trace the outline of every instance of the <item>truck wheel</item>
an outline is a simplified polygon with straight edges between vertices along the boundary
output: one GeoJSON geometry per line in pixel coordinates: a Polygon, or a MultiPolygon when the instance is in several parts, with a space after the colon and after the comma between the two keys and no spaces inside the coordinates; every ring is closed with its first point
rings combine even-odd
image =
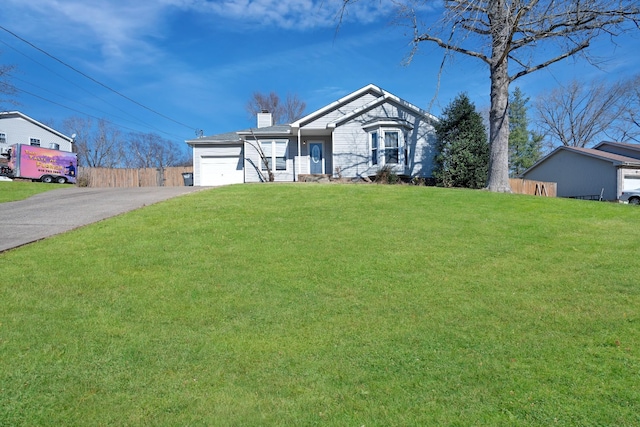
{"type": "Polygon", "coordinates": [[[52,183],[53,181],[53,177],[48,175],[46,175],[41,177],[41,181],[44,183],[52,183]]]}
{"type": "Polygon", "coordinates": [[[67,181],[68,180],[64,177],[61,176],[56,178],[56,183],[61,184],[65,184],[67,181]]]}

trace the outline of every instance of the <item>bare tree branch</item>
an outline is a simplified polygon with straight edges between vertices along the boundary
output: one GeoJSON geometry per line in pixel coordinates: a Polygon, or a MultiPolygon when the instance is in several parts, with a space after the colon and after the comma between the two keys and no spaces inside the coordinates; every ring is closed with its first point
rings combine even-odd
{"type": "Polygon", "coordinates": [[[266,94],[259,92],[254,92],[251,99],[246,103],[246,110],[251,118],[255,118],[258,113],[265,111],[271,113],[274,124],[281,124],[293,122],[302,117],[306,107],[306,103],[299,98],[297,94],[288,94],[284,102],[281,101],[280,97],[277,93],[273,92],[266,94]]]}
{"type": "MultiPolygon", "coordinates": [[[[11,65],[0,65],[0,96],[4,96],[11,97],[17,93],[17,90],[10,80],[12,74],[15,69],[15,67],[11,65]]],[[[6,99],[0,97],[0,110],[3,102],[15,104],[15,101],[10,98],[6,99]]]]}
{"type": "MultiPolygon", "coordinates": [[[[512,81],[580,53],[591,62],[588,49],[592,41],[602,35],[616,36],[639,28],[640,8],[637,0],[444,0],[442,5],[431,0],[397,0],[399,17],[408,19],[413,29],[413,47],[410,58],[414,56],[421,42],[433,43],[445,50],[445,54],[453,52],[480,59],[488,65],[491,79],[490,136],[491,151],[489,176],[487,187],[493,191],[510,191],[508,179],[508,148],[509,126],[508,107],[509,85],[512,81]],[[421,17],[429,21],[434,16],[433,7],[442,7],[440,19],[427,25],[422,24],[421,17]],[[432,7],[420,17],[424,4],[432,7]]],[[[343,0],[338,24],[342,26],[347,7],[359,0],[343,0]]]]}
{"type": "MultiPolygon", "coordinates": [[[[571,51],[563,53],[563,54],[539,64],[525,68],[519,72],[513,75],[510,79],[511,82],[523,76],[534,72],[551,65],[562,60],[572,56],[585,49],[589,47],[588,41],[585,43],[572,49],[571,51]]],[[[520,63],[519,60],[514,60],[514,62],[520,63]]]]}
{"type": "Polygon", "coordinates": [[[251,133],[253,140],[245,139],[245,142],[255,149],[259,155],[266,168],[267,174],[266,177],[260,166],[259,168],[257,165],[255,168],[259,174],[263,182],[274,182],[275,178],[274,174],[271,167],[270,160],[265,154],[260,142],[257,138],[252,129],[251,133]]]}
{"type": "Polygon", "coordinates": [[[632,105],[634,101],[633,92],[629,90],[633,81],[620,81],[612,84],[608,84],[601,81],[586,83],[575,80],[569,84],[559,87],[538,97],[535,105],[538,115],[539,126],[546,131],[548,138],[566,146],[584,147],[596,143],[604,137],[615,140],[623,141],[637,135],[639,129],[629,119],[627,113],[633,111],[632,105]]]}

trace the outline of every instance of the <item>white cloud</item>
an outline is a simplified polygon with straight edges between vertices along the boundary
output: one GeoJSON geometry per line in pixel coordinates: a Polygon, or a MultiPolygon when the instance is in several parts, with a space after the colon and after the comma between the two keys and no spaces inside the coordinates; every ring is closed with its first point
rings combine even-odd
{"type": "MultiPolygon", "coordinates": [[[[132,64],[139,66],[158,64],[168,60],[162,46],[163,42],[179,35],[184,26],[197,25],[193,21],[195,15],[199,25],[210,22],[217,30],[244,31],[251,29],[276,28],[293,31],[336,27],[343,0],[162,0],[149,1],[109,0],[97,2],[82,0],[5,0],[0,23],[37,45],[46,45],[58,52],[71,51],[68,55],[79,61],[87,60],[86,66],[116,71],[132,64]],[[17,29],[14,22],[22,22],[17,29]],[[96,53],[103,60],[96,60],[96,53]]],[[[343,16],[343,23],[356,22],[367,23],[379,19],[392,9],[392,0],[357,1],[350,5],[343,16]]]]}
{"type": "MultiPolygon", "coordinates": [[[[248,25],[275,26],[280,28],[304,30],[312,28],[336,26],[343,2],[342,0],[224,0],[219,2],[201,1],[194,1],[192,6],[202,10],[208,10],[219,16],[243,22],[248,25]]],[[[343,18],[345,22],[356,21],[366,23],[372,22],[389,13],[393,6],[391,0],[353,2],[346,10],[343,18]]]]}
{"type": "MultiPolygon", "coordinates": [[[[23,17],[19,28],[12,28],[15,32],[38,45],[44,40],[49,44],[57,44],[79,51],[97,48],[104,58],[116,59],[131,51],[150,53],[154,49],[142,39],[159,35],[158,29],[161,25],[163,19],[162,14],[164,6],[159,7],[151,2],[132,2],[125,0],[112,0],[100,3],[71,0],[31,0],[27,2],[19,0],[7,0],[2,9],[10,14],[23,17]],[[30,19],[23,19],[26,15],[30,19]]],[[[11,28],[11,23],[5,25],[11,28]]]]}

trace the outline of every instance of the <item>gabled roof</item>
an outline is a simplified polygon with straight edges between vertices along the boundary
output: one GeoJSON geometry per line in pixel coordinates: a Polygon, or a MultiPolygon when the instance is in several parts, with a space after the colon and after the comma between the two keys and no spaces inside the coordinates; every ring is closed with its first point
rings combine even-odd
{"type": "Polygon", "coordinates": [[[557,154],[562,151],[566,151],[610,162],[615,166],[629,166],[640,167],[640,160],[633,158],[611,153],[593,148],[588,148],[564,146],[560,146],[546,156],[541,159],[529,168],[520,174],[520,176],[524,176],[529,172],[534,169],[549,158],[557,154]]]}
{"type": "Polygon", "coordinates": [[[59,137],[67,140],[68,141],[73,143],[73,138],[69,137],[54,129],[20,112],[16,111],[10,112],[0,112],[0,119],[11,118],[20,118],[33,124],[45,130],[54,134],[59,137]]]}
{"type": "Polygon", "coordinates": [[[604,146],[608,146],[606,145],[617,147],[624,148],[638,151],[640,154],[640,144],[628,143],[617,142],[609,141],[603,141],[593,147],[595,149],[600,149],[604,146]]]}
{"type": "Polygon", "coordinates": [[[609,161],[617,165],[634,164],[640,165],[640,160],[634,158],[611,153],[593,148],[571,147],[564,147],[558,147],[561,149],[578,152],[585,155],[603,160],[609,161]]]}
{"type": "MultiPolygon", "coordinates": [[[[244,138],[253,136],[268,137],[286,136],[291,135],[298,129],[306,124],[355,100],[369,93],[376,94],[376,98],[361,106],[347,112],[332,122],[326,125],[326,132],[330,133],[332,129],[353,118],[373,108],[386,102],[390,102],[422,116],[431,121],[439,121],[436,117],[373,84],[370,84],[351,93],[328,105],[315,111],[300,119],[290,124],[253,128],[204,137],[186,141],[190,146],[202,145],[240,143],[244,138]]],[[[412,127],[409,123],[398,118],[386,117],[379,120],[393,121],[398,125],[412,127]]]]}
{"type": "Polygon", "coordinates": [[[187,144],[192,146],[199,145],[217,145],[240,144],[243,142],[243,137],[247,137],[251,138],[252,135],[263,137],[268,136],[286,136],[291,134],[291,129],[289,125],[276,125],[272,126],[257,128],[252,128],[244,130],[219,134],[197,138],[190,140],[186,140],[187,144]]]}
{"type": "Polygon", "coordinates": [[[338,119],[331,123],[327,124],[327,128],[334,128],[344,122],[372,108],[385,102],[391,102],[413,111],[417,114],[421,115],[430,120],[437,121],[436,117],[390,93],[373,84],[370,84],[314,112],[290,124],[292,128],[298,128],[326,114],[339,108],[368,93],[376,93],[378,97],[366,104],[347,113],[338,119]]]}

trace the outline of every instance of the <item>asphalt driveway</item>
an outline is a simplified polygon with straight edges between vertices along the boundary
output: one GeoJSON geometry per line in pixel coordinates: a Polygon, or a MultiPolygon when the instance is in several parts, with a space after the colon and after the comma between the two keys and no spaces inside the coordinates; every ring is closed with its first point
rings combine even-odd
{"type": "Polygon", "coordinates": [[[182,195],[206,189],[202,187],[151,187],[129,188],[84,188],[65,186],[66,187],[42,193],[21,201],[0,203],[0,252],[27,244],[126,212],[182,195]]]}

